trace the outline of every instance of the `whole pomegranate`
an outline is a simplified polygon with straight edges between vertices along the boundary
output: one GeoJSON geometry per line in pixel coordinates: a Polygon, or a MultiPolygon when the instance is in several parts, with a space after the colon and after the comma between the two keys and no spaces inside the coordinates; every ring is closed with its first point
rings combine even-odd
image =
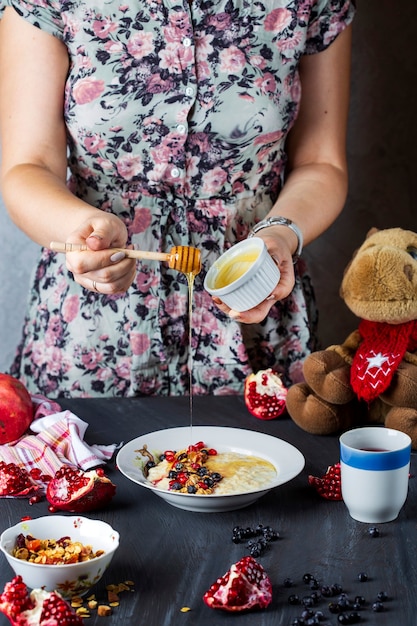
{"type": "Polygon", "coordinates": [[[4,373],[0,373],[0,445],[14,441],[20,437],[25,433],[33,419],[33,408],[30,394],[25,387],[20,381],[13,377],[4,373]]]}
{"type": "Polygon", "coordinates": [[[53,478],[48,483],[46,495],[47,499],[53,510],[63,510],[71,512],[85,512],[101,508],[108,504],[114,495],[117,487],[105,476],[102,467],[95,470],[85,471],[66,465],[57,470],[53,478]]]}
{"type": "Polygon", "coordinates": [[[30,596],[25,584],[20,576],[15,576],[10,582],[6,583],[3,593],[0,596],[0,611],[4,613],[9,619],[13,626],[82,626],[83,620],[78,616],[67,602],[56,592],[49,592],[42,589],[35,589],[31,591],[30,596]]]}

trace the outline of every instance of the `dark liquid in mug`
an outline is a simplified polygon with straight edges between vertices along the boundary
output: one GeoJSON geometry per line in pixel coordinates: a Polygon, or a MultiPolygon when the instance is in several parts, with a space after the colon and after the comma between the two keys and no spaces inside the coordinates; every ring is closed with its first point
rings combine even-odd
{"type": "Polygon", "coordinates": [[[390,451],[388,449],[376,448],[366,447],[368,448],[360,448],[360,450],[374,452],[386,452],[390,451]]]}

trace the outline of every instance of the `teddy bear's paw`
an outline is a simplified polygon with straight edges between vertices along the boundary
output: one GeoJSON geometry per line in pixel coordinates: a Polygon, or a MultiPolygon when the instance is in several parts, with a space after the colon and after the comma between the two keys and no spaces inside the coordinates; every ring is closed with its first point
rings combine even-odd
{"type": "Polygon", "coordinates": [[[304,362],[303,369],[304,376],[307,383],[315,393],[318,396],[327,402],[340,405],[346,404],[352,401],[356,397],[350,383],[350,367],[340,355],[333,350],[324,350],[322,351],[314,352],[307,357],[304,362]]]}
{"type": "Polygon", "coordinates": [[[406,407],[392,407],[388,412],[385,419],[385,426],[405,433],[409,435],[411,439],[413,449],[417,449],[417,409],[406,407]]]}
{"type": "Polygon", "coordinates": [[[354,417],[356,413],[353,404],[341,405],[331,404],[316,396],[306,383],[300,383],[292,386],[288,389],[286,401],[286,407],[289,414],[293,421],[302,429],[312,434],[323,435],[335,433],[353,426],[354,422],[354,417]]]}
{"type": "Polygon", "coordinates": [[[380,395],[381,400],[390,406],[395,407],[395,406],[402,407],[407,406],[417,408],[417,368],[415,365],[405,361],[402,361],[396,371],[389,387],[384,393],[380,395]]]}

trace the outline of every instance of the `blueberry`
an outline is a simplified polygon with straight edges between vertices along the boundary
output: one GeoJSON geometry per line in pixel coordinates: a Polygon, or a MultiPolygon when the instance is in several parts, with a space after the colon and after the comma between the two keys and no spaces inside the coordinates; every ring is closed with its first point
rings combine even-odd
{"type": "Polygon", "coordinates": [[[288,588],[293,586],[293,580],[290,578],[285,578],[283,583],[284,587],[288,588]]]}
{"type": "Polygon", "coordinates": [[[321,587],[321,593],[323,597],[331,597],[334,595],[330,586],[328,586],[326,585],[321,587]]]}
{"type": "Polygon", "coordinates": [[[358,580],[361,582],[366,582],[368,579],[368,575],[364,572],[362,572],[358,574],[358,580]]]}
{"type": "Polygon", "coordinates": [[[376,527],[369,527],[368,532],[370,536],[374,538],[379,537],[379,529],[376,527]]]}
{"type": "Polygon", "coordinates": [[[333,614],[337,614],[340,613],[340,608],[338,604],[334,602],[330,602],[328,606],[329,611],[333,614]]]}
{"type": "Polygon", "coordinates": [[[298,595],[296,594],[291,594],[288,598],[288,603],[292,605],[296,605],[300,603],[300,599],[298,595]]]}
{"type": "Polygon", "coordinates": [[[170,487],[171,490],[178,490],[182,489],[183,485],[179,482],[175,482],[171,484],[170,487]]]}
{"type": "Polygon", "coordinates": [[[384,606],[382,602],[378,601],[374,603],[373,602],[372,609],[375,612],[381,612],[384,610],[384,606]]]}
{"type": "Polygon", "coordinates": [[[303,576],[303,582],[308,583],[313,579],[313,578],[312,574],[308,573],[305,573],[303,576]]]}
{"type": "Polygon", "coordinates": [[[351,607],[351,604],[348,598],[340,597],[342,598],[339,598],[337,605],[343,610],[347,609],[351,607]]]}
{"type": "Polygon", "coordinates": [[[197,492],[197,488],[193,485],[188,485],[187,490],[188,493],[193,494],[197,492]]]}
{"type": "Polygon", "coordinates": [[[355,604],[362,606],[366,603],[364,596],[359,596],[359,595],[355,597],[355,604]]]}
{"type": "Polygon", "coordinates": [[[350,620],[348,615],[344,613],[340,613],[337,618],[339,623],[343,625],[347,625],[351,624],[350,620]]]}
{"type": "Polygon", "coordinates": [[[320,592],[316,591],[313,591],[310,596],[315,604],[317,604],[320,600],[321,596],[320,592]]]}
{"type": "Polygon", "coordinates": [[[388,596],[386,592],[384,591],[382,591],[378,593],[377,597],[378,601],[386,601],[388,598],[388,596]]]}

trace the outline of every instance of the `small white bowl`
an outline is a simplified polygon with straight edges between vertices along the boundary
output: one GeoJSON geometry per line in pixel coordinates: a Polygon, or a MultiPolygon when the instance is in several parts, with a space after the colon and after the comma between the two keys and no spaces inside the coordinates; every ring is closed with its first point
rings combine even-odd
{"type": "Polygon", "coordinates": [[[207,292],[219,298],[232,309],[239,312],[248,310],[256,306],[269,296],[278,283],[280,278],[279,268],[270,255],[263,240],[258,237],[254,237],[240,242],[230,248],[214,262],[208,271],[204,282],[204,286],[207,292]]]}
{"type": "Polygon", "coordinates": [[[108,524],[102,521],[76,516],[60,516],[53,515],[33,519],[25,520],[5,530],[0,537],[0,548],[16,575],[21,575],[24,582],[30,589],[43,587],[48,591],[56,590],[66,599],[70,598],[75,595],[84,595],[100,580],[110,563],[119,544],[119,533],[108,524]],[[94,551],[104,550],[104,554],[96,558],[84,562],[62,565],[58,565],[31,563],[12,556],[11,552],[15,546],[17,537],[21,533],[39,539],[59,539],[66,536],[70,537],[72,541],[78,541],[85,545],[91,545],[94,551]]]}

